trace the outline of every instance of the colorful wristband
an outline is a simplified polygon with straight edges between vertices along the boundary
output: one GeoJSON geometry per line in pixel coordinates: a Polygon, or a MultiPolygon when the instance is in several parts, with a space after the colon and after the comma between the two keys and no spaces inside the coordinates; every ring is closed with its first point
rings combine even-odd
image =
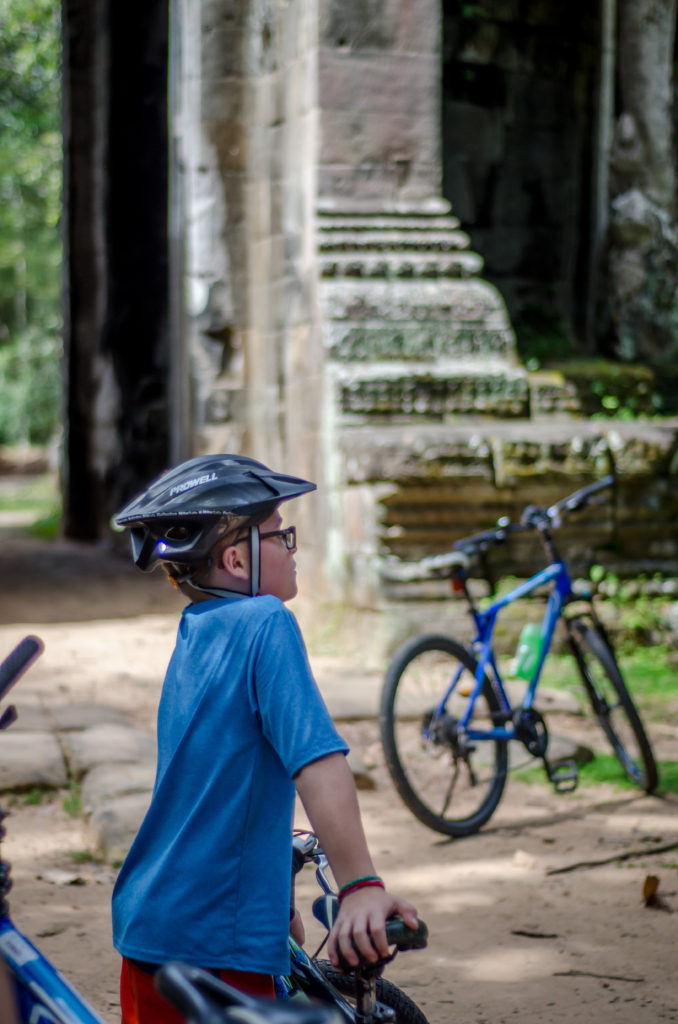
{"type": "Polygon", "coordinates": [[[368,887],[374,887],[385,888],[383,881],[379,876],[365,876],[355,879],[341,887],[338,894],[339,904],[347,896],[360,889],[368,887]]]}

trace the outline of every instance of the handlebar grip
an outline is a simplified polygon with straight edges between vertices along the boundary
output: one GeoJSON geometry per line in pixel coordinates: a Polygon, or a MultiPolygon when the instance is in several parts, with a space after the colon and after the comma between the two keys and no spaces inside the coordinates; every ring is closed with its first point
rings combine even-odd
{"type": "MultiPolygon", "coordinates": [[[[396,946],[399,951],[423,948],[427,945],[428,929],[424,921],[419,921],[417,928],[413,929],[407,926],[400,915],[395,915],[386,921],[386,935],[389,946],[396,946]]],[[[339,911],[339,904],[336,895],[326,895],[316,899],[313,904],[313,913],[317,920],[329,931],[332,927],[339,911]]]]}
{"type": "Polygon", "coordinates": [[[425,923],[420,920],[416,929],[409,928],[400,916],[396,915],[386,921],[386,934],[389,945],[395,945],[399,951],[426,948],[428,939],[428,929],[425,923]]]}
{"type": "Polygon", "coordinates": [[[25,671],[42,652],[44,648],[42,641],[37,636],[26,636],[0,664],[0,699],[2,699],[25,671]]]}

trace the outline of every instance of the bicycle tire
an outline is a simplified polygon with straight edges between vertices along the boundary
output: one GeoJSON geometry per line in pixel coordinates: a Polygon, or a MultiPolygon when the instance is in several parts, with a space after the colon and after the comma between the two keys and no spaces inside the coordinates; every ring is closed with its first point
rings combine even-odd
{"type": "MultiPolygon", "coordinates": [[[[476,659],[461,644],[446,636],[431,634],[417,637],[402,645],[388,666],[381,697],[379,719],[381,742],[387,766],[397,792],[410,811],[426,826],[445,835],[460,837],[475,833],[489,820],[499,803],[506,783],[508,759],[508,740],[478,741],[464,749],[457,742],[456,723],[466,709],[477,666],[476,659]],[[459,668],[462,675],[445,705],[445,713],[434,720],[432,716],[459,668]]],[[[500,702],[490,681],[486,676],[471,722],[479,728],[490,728],[500,716],[500,702]]]]}
{"type": "MultiPolygon", "coordinates": [[[[376,979],[376,997],[378,1002],[394,1011],[395,1015],[395,1024],[428,1024],[426,1017],[416,1003],[394,984],[381,977],[376,979]]],[[[355,994],[355,981],[353,972],[343,973],[335,969],[329,961],[315,959],[314,963],[322,973],[328,983],[350,1002],[355,994]]]]}
{"type": "Polygon", "coordinates": [[[627,777],[647,793],[652,793],[658,783],[658,772],[652,748],[639,714],[624,680],[609,642],[599,630],[579,620],[575,620],[570,631],[570,644],[595,717],[627,777]]]}

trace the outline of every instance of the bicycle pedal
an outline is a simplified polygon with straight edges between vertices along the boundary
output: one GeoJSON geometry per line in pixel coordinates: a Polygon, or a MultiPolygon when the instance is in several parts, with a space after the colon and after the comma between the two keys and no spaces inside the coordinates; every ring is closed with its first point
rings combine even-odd
{"type": "Polygon", "coordinates": [[[547,772],[549,779],[557,793],[565,793],[574,791],[577,787],[578,783],[578,769],[575,761],[563,761],[556,764],[546,764],[547,772]]]}

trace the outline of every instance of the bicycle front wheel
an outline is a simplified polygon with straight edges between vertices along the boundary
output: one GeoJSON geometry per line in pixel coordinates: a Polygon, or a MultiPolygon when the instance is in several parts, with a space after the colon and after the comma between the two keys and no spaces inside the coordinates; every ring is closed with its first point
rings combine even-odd
{"type": "MultiPolygon", "coordinates": [[[[403,992],[399,988],[380,976],[376,981],[376,997],[378,1004],[394,1011],[394,1024],[428,1024],[427,1019],[418,1006],[403,992]]],[[[353,1005],[355,1001],[355,976],[352,972],[344,973],[335,969],[329,961],[321,960],[315,960],[315,965],[322,973],[328,982],[345,998],[353,1005]]]]}
{"type": "MultiPolygon", "coordinates": [[[[506,781],[508,753],[506,740],[491,739],[470,741],[459,727],[459,721],[466,712],[475,686],[476,660],[462,645],[445,636],[426,635],[407,642],[398,651],[389,665],[382,693],[379,719],[382,746],[390,775],[403,802],[424,825],[443,834],[459,837],[475,833],[491,816],[499,803],[506,781]]],[[[475,702],[468,728],[488,731],[500,719],[500,703],[487,676],[475,702]]]]}
{"type": "Polygon", "coordinates": [[[575,659],[595,716],[627,777],[634,783],[649,793],[656,788],[658,781],[657,767],[650,743],[639,715],[618,666],[613,652],[604,636],[596,629],[578,620],[571,625],[570,641],[575,659]]]}

